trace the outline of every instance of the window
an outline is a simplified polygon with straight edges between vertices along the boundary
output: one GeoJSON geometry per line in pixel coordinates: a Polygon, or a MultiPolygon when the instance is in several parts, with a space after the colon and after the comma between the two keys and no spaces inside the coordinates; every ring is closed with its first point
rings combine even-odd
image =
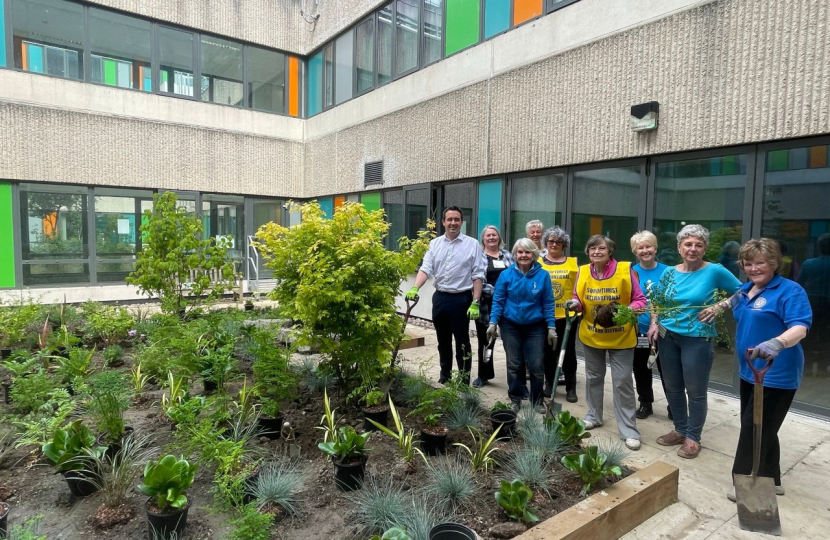
{"type": "Polygon", "coordinates": [[[152,209],[152,192],[101,188],[95,188],[94,206],[95,216],[96,272],[98,282],[122,282],[134,268],[136,254],[141,250],[141,237],[139,230],[142,223],[143,210],[152,209]]]}
{"type": "Polygon", "coordinates": [[[543,8],[544,0],[514,0],[513,24],[517,25],[539,16],[543,13],[543,8]]]}
{"type": "Polygon", "coordinates": [[[378,11],[378,38],[377,61],[377,82],[378,86],[384,85],[392,80],[392,54],[393,49],[392,34],[392,14],[391,3],[378,11]]]}
{"type": "MultiPolygon", "coordinates": [[[[633,166],[582,171],[574,173],[574,205],[572,238],[573,242],[572,255],[577,257],[581,264],[587,263],[587,257],[584,253],[584,248],[589,237],[595,234],[602,234],[611,238],[617,243],[616,260],[633,261],[633,255],[628,246],[628,240],[638,229],[638,206],[641,178],[639,165],[633,166]]],[[[551,226],[545,221],[546,228],[551,226]]]]}
{"type": "Polygon", "coordinates": [[[88,189],[84,187],[34,184],[20,184],[23,278],[23,285],[51,285],[69,283],[86,283],[90,280],[87,225],[88,189]]]}
{"type": "Polygon", "coordinates": [[[91,53],[91,80],[97,83],[125,88],[131,88],[151,92],[152,86],[151,58],[152,52],[152,26],[150,22],[121,14],[96,8],[89,8],[89,33],[91,53]]]}
{"type": "Polygon", "coordinates": [[[547,12],[549,13],[556,10],[578,1],[580,0],[547,0],[547,12]]]}
{"type": "Polygon", "coordinates": [[[386,220],[390,225],[385,242],[386,248],[390,250],[397,250],[398,246],[398,240],[406,234],[405,228],[404,209],[404,200],[403,191],[399,190],[387,191],[383,193],[383,206],[386,216],[386,220]]]}
{"type": "Polygon", "coordinates": [[[405,213],[406,211],[405,232],[406,236],[412,239],[416,238],[419,231],[425,230],[428,218],[429,200],[430,192],[429,188],[420,188],[407,190],[405,199],[406,203],[405,213]]]}
{"type": "Polygon", "coordinates": [[[201,40],[201,100],[233,106],[244,106],[242,44],[215,37],[202,35],[201,40]]]}
{"type": "Polygon", "coordinates": [[[355,30],[356,36],[356,52],[355,56],[357,84],[356,89],[358,95],[371,89],[374,87],[373,79],[374,69],[374,16],[357,26],[355,30]]]}
{"type": "MultiPolygon", "coordinates": [[[[282,220],[283,210],[283,201],[275,199],[262,199],[253,201],[252,206],[254,232],[258,231],[261,226],[272,222],[281,225],[289,225],[282,220]]],[[[269,279],[272,275],[273,271],[265,266],[265,260],[261,255],[258,259],[258,277],[261,279],[269,279]]],[[[252,260],[247,263],[252,265],[252,260]]]]}
{"type": "Polygon", "coordinates": [[[446,30],[445,57],[473,45],[479,41],[480,11],[480,0],[447,0],[446,17],[446,30]]]}
{"type": "Polygon", "coordinates": [[[204,238],[216,238],[217,244],[226,246],[231,257],[236,260],[241,260],[245,250],[246,240],[244,228],[244,197],[238,196],[204,194],[202,198],[202,218],[204,226],[204,238]]]}
{"type": "Polygon", "coordinates": [[[510,25],[510,6],[511,0],[484,0],[484,37],[488,38],[505,31],[509,29],[510,25]]]}
{"type": "Polygon", "coordinates": [[[424,0],[424,38],[423,65],[428,65],[440,59],[442,54],[443,20],[443,0],[424,0]]]}
{"type": "Polygon", "coordinates": [[[505,242],[512,246],[515,241],[526,236],[526,223],[532,220],[541,220],[545,228],[563,224],[562,217],[565,206],[565,175],[561,173],[517,178],[511,180],[510,224],[509,235],[505,242]]]}
{"type": "Polygon", "coordinates": [[[251,108],[258,110],[285,114],[286,85],[285,58],[284,54],[249,45],[247,54],[249,79],[248,84],[248,97],[251,108]]]}
{"type": "Polygon", "coordinates": [[[350,30],[337,38],[335,43],[336,65],[336,76],[335,99],[337,104],[341,103],[351,98],[353,90],[354,64],[354,30],[350,30]]]}
{"type": "Polygon", "coordinates": [[[193,46],[194,40],[193,33],[173,29],[168,27],[158,26],[158,51],[160,66],[159,92],[193,97],[193,77],[194,63],[193,46]]]}
{"type": "Polygon", "coordinates": [[[396,51],[395,74],[400,75],[412,71],[418,67],[420,0],[397,0],[395,13],[396,19],[396,51]]]}
{"type": "Polygon", "coordinates": [[[60,0],[13,0],[13,43],[15,58],[15,67],[31,72],[78,80],[83,79],[83,9],[81,5],[60,0]]]}
{"type": "Polygon", "coordinates": [[[491,179],[489,180],[483,180],[478,183],[478,218],[476,230],[471,232],[478,238],[480,231],[487,225],[492,225],[498,228],[501,233],[502,238],[505,238],[502,229],[502,215],[501,211],[503,179],[491,179]]]}
{"type": "Polygon", "coordinates": [[[308,94],[307,113],[310,118],[321,111],[322,107],[322,51],[310,57],[308,64],[308,94]]]}
{"type": "MultiPolygon", "coordinates": [[[[475,183],[469,182],[442,185],[438,189],[442,191],[441,207],[436,212],[443,212],[444,208],[451,206],[458,206],[462,211],[462,221],[461,232],[466,235],[476,237],[475,226],[475,204],[476,190],[475,183]]],[[[440,220],[436,220],[439,234],[443,234],[445,230],[440,220]]]]}
{"type": "Polygon", "coordinates": [[[324,91],[324,107],[327,108],[333,105],[334,66],[333,57],[333,44],[329,43],[325,47],[323,51],[324,79],[323,77],[324,91]]]}

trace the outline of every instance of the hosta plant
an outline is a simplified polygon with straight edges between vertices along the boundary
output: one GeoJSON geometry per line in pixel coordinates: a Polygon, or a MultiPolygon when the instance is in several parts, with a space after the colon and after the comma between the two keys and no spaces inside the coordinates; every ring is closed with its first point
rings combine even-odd
{"type": "Polygon", "coordinates": [[[562,457],[562,464],[570,470],[576,472],[583,484],[583,488],[581,494],[584,496],[589,492],[592,485],[606,477],[612,475],[621,476],[622,472],[619,466],[607,464],[607,455],[599,453],[597,446],[591,446],[583,449],[580,453],[562,457]]]}
{"type": "Polygon", "coordinates": [[[534,513],[534,509],[527,505],[533,496],[533,492],[520,480],[516,479],[511,482],[502,480],[500,486],[500,490],[495,493],[495,499],[499,505],[503,508],[510,519],[529,524],[539,521],[539,517],[534,513]]]}
{"type": "Polygon", "coordinates": [[[64,428],[56,430],[51,442],[43,445],[42,452],[57,467],[60,472],[83,470],[85,466],[85,459],[91,451],[97,455],[105,452],[106,448],[95,446],[96,438],[92,431],[87,427],[83,425],[81,420],[76,420],[64,428]]]}
{"type": "Polygon", "coordinates": [[[183,492],[192,485],[198,465],[190,463],[182,457],[178,459],[173,455],[166,455],[157,462],[150,460],[145,467],[143,483],[138,485],[139,490],[146,495],[155,499],[155,503],[158,508],[163,510],[169,508],[184,508],[187,504],[187,498],[183,492]]]}

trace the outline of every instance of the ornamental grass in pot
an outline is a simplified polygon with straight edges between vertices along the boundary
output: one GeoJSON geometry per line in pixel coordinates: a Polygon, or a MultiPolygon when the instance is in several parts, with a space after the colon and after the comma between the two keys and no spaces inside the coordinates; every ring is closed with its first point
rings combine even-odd
{"type": "Polygon", "coordinates": [[[145,466],[143,482],[137,486],[141,492],[148,496],[145,506],[148,520],[148,530],[149,538],[155,538],[159,540],[165,540],[173,538],[181,538],[186,527],[189,503],[184,491],[192,485],[198,466],[190,463],[182,457],[178,459],[173,455],[166,455],[157,462],[150,460],[145,466]]]}

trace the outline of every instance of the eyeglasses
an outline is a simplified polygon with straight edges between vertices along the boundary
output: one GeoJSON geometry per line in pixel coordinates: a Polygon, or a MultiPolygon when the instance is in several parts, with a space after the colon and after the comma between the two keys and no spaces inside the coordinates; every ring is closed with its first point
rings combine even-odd
{"type": "Polygon", "coordinates": [[[564,241],[560,240],[547,240],[546,244],[560,245],[564,245],[564,241]]]}

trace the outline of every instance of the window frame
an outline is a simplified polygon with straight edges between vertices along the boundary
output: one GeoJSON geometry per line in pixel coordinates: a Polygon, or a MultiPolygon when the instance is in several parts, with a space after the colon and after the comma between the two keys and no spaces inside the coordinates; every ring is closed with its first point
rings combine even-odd
{"type": "Polygon", "coordinates": [[[353,52],[353,80],[352,99],[363,95],[377,89],[377,10],[373,10],[370,14],[357,22],[350,29],[354,29],[353,52]],[[358,78],[359,80],[357,61],[358,27],[370,22],[369,26],[372,28],[372,63],[371,61],[372,81],[370,87],[362,91],[358,91],[358,78]]]}
{"type": "Polygon", "coordinates": [[[393,16],[392,14],[392,78],[390,82],[393,82],[399,79],[417,71],[422,68],[423,24],[424,0],[417,0],[418,4],[417,9],[419,19],[416,40],[416,60],[414,66],[397,74],[398,46],[398,23],[397,25],[398,18],[397,3],[402,0],[391,0],[393,16]]]}
{"type": "Polygon", "coordinates": [[[554,2],[554,0],[545,0],[544,10],[544,14],[548,14],[563,8],[567,6],[580,1],[581,0],[563,0],[557,3],[554,2]]]}

